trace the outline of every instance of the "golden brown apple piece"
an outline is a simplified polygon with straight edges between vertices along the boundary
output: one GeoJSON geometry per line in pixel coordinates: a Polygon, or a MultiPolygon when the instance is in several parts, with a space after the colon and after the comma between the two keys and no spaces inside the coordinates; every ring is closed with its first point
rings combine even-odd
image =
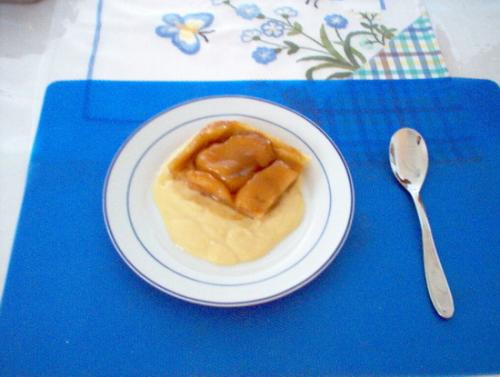
{"type": "Polygon", "coordinates": [[[232,136],[222,143],[216,143],[203,150],[196,156],[195,163],[197,169],[211,173],[222,181],[228,188],[230,192],[234,192],[241,188],[252,176],[255,172],[267,166],[275,160],[275,154],[270,140],[254,132],[232,136]]]}
{"type": "Polygon", "coordinates": [[[234,134],[246,131],[247,129],[244,125],[236,121],[217,121],[210,124],[201,130],[186,146],[169,164],[169,169],[174,176],[181,171],[187,168],[193,157],[200,151],[212,143],[217,142],[222,142],[234,134]]]}
{"type": "Polygon", "coordinates": [[[200,192],[228,205],[232,205],[232,197],[229,191],[225,185],[220,181],[209,173],[201,171],[194,170],[190,170],[185,173],[185,178],[188,184],[191,188],[200,192]]]}
{"type": "Polygon", "coordinates": [[[303,154],[296,149],[274,138],[270,138],[274,148],[274,150],[278,160],[281,160],[287,164],[291,168],[300,174],[308,162],[308,157],[303,154]]]}
{"type": "Polygon", "coordinates": [[[280,160],[276,160],[273,164],[257,173],[240,189],[236,195],[235,204],[236,209],[242,213],[254,218],[262,217],[278,200],[280,197],[297,178],[299,173],[291,168],[284,162],[280,160]]]}

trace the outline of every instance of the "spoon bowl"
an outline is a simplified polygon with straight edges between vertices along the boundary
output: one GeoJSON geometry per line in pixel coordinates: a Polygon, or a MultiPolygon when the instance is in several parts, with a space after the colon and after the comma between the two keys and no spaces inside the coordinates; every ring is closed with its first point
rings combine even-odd
{"type": "Polygon", "coordinates": [[[389,158],[392,170],[399,182],[410,192],[419,192],[425,180],[428,168],[428,150],[424,139],[419,133],[412,129],[406,128],[402,128],[391,137],[389,158]]]}

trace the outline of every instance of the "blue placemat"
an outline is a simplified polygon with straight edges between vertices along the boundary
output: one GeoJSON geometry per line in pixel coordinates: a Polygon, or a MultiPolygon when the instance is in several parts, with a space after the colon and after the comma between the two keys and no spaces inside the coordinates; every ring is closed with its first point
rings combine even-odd
{"type": "Polygon", "coordinates": [[[441,79],[416,81],[145,83],[117,82],[60,82],[48,88],[30,168],[28,182],[0,317],[0,376],[81,375],[121,376],[126,375],[263,375],[448,374],[500,372],[500,234],[498,230],[500,157],[500,97],[497,85],[487,81],[441,79]],[[119,258],[106,234],[101,211],[101,193],[106,170],[117,148],[140,123],[165,108],[195,97],[217,94],[244,94],[262,97],[294,108],[320,124],[338,144],[350,164],[356,190],[356,213],[350,238],[337,259],[318,279],[293,295],[269,304],[243,309],[215,309],[188,304],[161,293],[140,280],[119,258]],[[447,322],[437,318],[427,297],[423,273],[419,228],[411,201],[393,179],[387,159],[388,142],[393,131],[402,126],[416,127],[427,139],[432,161],[423,194],[441,257],[454,295],[457,315],[447,322]]]}

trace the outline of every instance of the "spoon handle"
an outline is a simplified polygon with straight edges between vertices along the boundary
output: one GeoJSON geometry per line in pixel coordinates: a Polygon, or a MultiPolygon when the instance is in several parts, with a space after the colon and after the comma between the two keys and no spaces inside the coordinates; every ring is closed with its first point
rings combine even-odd
{"type": "Polygon", "coordinates": [[[454,304],[452,295],[435,246],[429,222],[419,193],[412,196],[418,215],[421,227],[423,246],[423,254],[425,274],[426,281],[430,298],[438,314],[443,318],[448,319],[452,317],[454,313],[454,304]]]}

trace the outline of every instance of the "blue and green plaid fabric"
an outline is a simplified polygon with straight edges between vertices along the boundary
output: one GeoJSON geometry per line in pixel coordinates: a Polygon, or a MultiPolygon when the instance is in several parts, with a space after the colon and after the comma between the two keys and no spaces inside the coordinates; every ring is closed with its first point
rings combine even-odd
{"type": "Polygon", "coordinates": [[[431,22],[427,14],[424,14],[389,42],[384,49],[371,59],[361,68],[355,72],[352,77],[354,79],[417,79],[447,77],[449,74],[444,62],[431,22]]]}

